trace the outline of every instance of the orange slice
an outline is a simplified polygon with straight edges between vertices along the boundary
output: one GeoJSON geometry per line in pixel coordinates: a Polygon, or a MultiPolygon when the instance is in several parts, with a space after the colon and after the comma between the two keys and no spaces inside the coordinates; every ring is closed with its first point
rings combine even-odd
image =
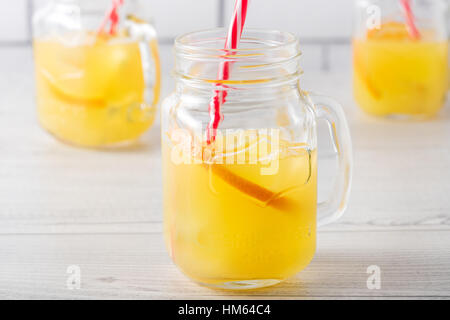
{"type": "Polygon", "coordinates": [[[356,42],[353,44],[354,52],[354,58],[353,56],[354,61],[355,69],[358,74],[363,80],[369,93],[370,93],[375,100],[380,100],[382,95],[380,91],[374,84],[367,70],[366,64],[364,61],[363,52],[365,51],[360,49],[360,43],[356,42]]]}
{"type": "Polygon", "coordinates": [[[47,81],[52,90],[61,98],[68,101],[93,106],[104,106],[108,104],[125,105],[137,101],[143,101],[145,87],[141,54],[138,44],[126,42],[119,37],[112,39],[97,36],[96,41],[93,45],[86,44],[74,46],[67,46],[55,40],[43,41],[35,41],[36,58],[38,62],[38,71],[47,81]]]}
{"type": "Polygon", "coordinates": [[[231,186],[243,193],[269,206],[282,211],[292,211],[299,207],[297,203],[285,197],[281,197],[276,193],[239,176],[230,171],[223,165],[210,165],[204,164],[203,166],[208,169],[215,175],[231,186]]]}

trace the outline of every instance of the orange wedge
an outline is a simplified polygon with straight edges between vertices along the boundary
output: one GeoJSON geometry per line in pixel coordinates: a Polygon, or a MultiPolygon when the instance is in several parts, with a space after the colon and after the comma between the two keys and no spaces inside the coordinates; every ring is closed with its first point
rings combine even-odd
{"type": "Polygon", "coordinates": [[[298,209],[298,204],[291,200],[284,197],[280,197],[277,193],[271,191],[237,175],[230,171],[223,165],[212,165],[204,164],[203,166],[225,182],[236,189],[252,198],[253,198],[269,206],[282,211],[290,211],[298,209]]]}
{"type": "MultiPolygon", "coordinates": [[[[117,36],[116,42],[108,42],[108,38],[98,37],[93,45],[86,44],[77,46],[67,46],[57,41],[35,41],[35,50],[39,66],[39,71],[46,80],[56,95],[66,101],[78,103],[84,105],[101,107],[107,104],[124,105],[137,101],[143,101],[145,86],[140,48],[136,43],[127,43],[117,36]]],[[[157,56],[157,47],[151,45],[152,55],[157,56]]],[[[156,74],[159,76],[159,69],[156,74]]],[[[154,62],[158,65],[158,61],[154,62]]]]}
{"type": "MultiPolygon", "coordinates": [[[[391,22],[387,22],[383,24],[380,29],[376,29],[368,30],[367,35],[367,41],[374,40],[399,41],[407,40],[411,39],[407,26],[403,23],[393,21],[391,22]]],[[[357,40],[354,44],[354,62],[356,71],[359,75],[364,81],[368,90],[374,99],[378,100],[381,99],[381,93],[379,89],[375,86],[367,71],[364,61],[364,51],[359,48],[358,42],[361,40],[357,40]]]]}
{"type": "Polygon", "coordinates": [[[354,65],[355,69],[358,74],[363,80],[368,90],[374,99],[379,100],[382,96],[380,91],[374,84],[368,72],[366,67],[366,63],[364,63],[363,52],[360,48],[359,40],[353,44],[354,52],[354,65]]]}

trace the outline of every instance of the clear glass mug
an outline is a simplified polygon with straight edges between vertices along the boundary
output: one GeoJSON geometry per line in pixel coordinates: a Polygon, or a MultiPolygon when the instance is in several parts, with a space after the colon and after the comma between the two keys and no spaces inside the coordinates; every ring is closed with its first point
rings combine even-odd
{"type": "Polygon", "coordinates": [[[448,62],[447,5],[443,0],[415,0],[411,1],[416,24],[420,34],[418,38],[414,37],[406,21],[406,15],[402,6],[400,0],[357,0],[356,5],[356,19],[353,42],[354,90],[355,99],[361,108],[368,113],[373,115],[406,118],[426,118],[436,115],[444,105],[448,88],[449,71],[448,62]]]}
{"type": "Polygon", "coordinates": [[[125,5],[119,9],[120,21],[116,33],[112,35],[99,30],[107,10],[112,4],[112,0],[49,0],[35,11],[33,21],[33,39],[36,76],[38,117],[43,127],[59,139],[72,144],[88,147],[105,147],[121,145],[135,140],[149,128],[154,121],[160,92],[160,64],[155,30],[151,24],[136,16],[146,12],[141,7],[140,1],[125,1],[125,5]]]}
{"type": "Polygon", "coordinates": [[[225,30],[220,29],[187,34],[176,39],[175,45],[176,65],[175,69],[176,91],[163,102],[162,117],[163,198],[165,240],[173,262],[190,278],[206,286],[233,289],[247,289],[273,285],[295,274],[307,266],[313,257],[316,245],[316,227],[334,221],[342,215],[347,205],[352,175],[352,158],[350,134],[341,106],[328,97],[307,94],[299,88],[299,78],[301,74],[299,41],[293,34],[283,32],[247,30],[238,50],[224,52],[221,48],[225,41],[225,30]],[[332,197],[327,201],[317,205],[317,140],[316,123],[319,118],[327,121],[337,151],[339,165],[332,197]],[[221,110],[223,118],[213,142],[207,143],[205,129],[210,120],[208,107],[215,92],[226,93],[226,101],[221,110]],[[221,83],[217,81],[219,65],[225,60],[232,61],[231,79],[221,83]]]}

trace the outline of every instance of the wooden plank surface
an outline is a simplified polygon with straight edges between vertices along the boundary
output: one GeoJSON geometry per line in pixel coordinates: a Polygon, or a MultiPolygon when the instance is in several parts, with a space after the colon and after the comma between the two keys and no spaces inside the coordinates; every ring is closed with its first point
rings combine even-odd
{"type": "MultiPolygon", "coordinates": [[[[161,176],[159,125],[152,128],[137,146],[116,152],[77,149],[61,144],[45,133],[36,122],[31,50],[27,48],[1,49],[0,56],[0,298],[195,298],[264,297],[269,298],[416,297],[450,297],[450,103],[437,120],[422,122],[396,122],[370,118],[359,112],[352,99],[349,71],[305,74],[302,84],[304,88],[317,90],[338,98],[343,104],[350,123],[354,144],[355,172],[352,196],[347,213],[339,222],[320,231],[317,256],[309,267],[294,278],[276,287],[248,293],[214,291],[197,286],[181,275],[169,261],[162,241],[161,176]],[[79,265],[82,272],[82,289],[73,291],[66,289],[66,268],[71,265],[79,265]],[[366,268],[371,265],[380,266],[382,273],[382,290],[368,290],[366,268]]],[[[170,91],[171,83],[168,73],[171,63],[170,48],[163,48],[165,95],[170,91]]],[[[326,190],[327,175],[320,177],[320,188],[326,190]]]]}
{"type": "Polygon", "coordinates": [[[88,298],[160,299],[246,298],[324,298],[409,297],[447,297],[450,289],[450,277],[448,269],[450,262],[450,231],[401,231],[397,232],[383,231],[336,231],[320,233],[317,254],[311,265],[295,277],[275,287],[247,292],[235,292],[215,291],[193,284],[176,269],[165,252],[161,231],[143,234],[94,234],[14,235],[0,236],[0,298],[88,298]],[[68,290],[66,282],[69,276],[66,272],[68,266],[77,265],[81,271],[81,290],[68,290]],[[381,270],[381,290],[368,290],[366,284],[368,276],[367,267],[377,265],[381,270]]]}

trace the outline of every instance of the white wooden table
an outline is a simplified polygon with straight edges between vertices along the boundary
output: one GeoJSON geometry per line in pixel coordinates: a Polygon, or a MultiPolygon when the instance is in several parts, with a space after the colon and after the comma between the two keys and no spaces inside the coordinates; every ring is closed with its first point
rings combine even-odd
{"type": "Polygon", "coordinates": [[[122,298],[126,299],[279,298],[293,299],[308,298],[356,298],[375,297],[450,298],[450,109],[448,105],[439,119],[430,122],[398,123],[370,118],[359,112],[351,98],[350,76],[348,72],[305,75],[304,88],[318,90],[337,98],[344,104],[353,134],[355,169],[352,197],[347,213],[339,222],[319,232],[317,256],[309,267],[292,279],[272,288],[249,292],[231,292],[215,291],[198,286],[184,277],[171,262],[164,248],[162,233],[161,190],[159,128],[155,126],[143,139],[139,146],[118,152],[93,151],[74,148],[61,144],[41,130],[36,122],[31,52],[29,48],[0,49],[0,298],[122,298]],[[381,268],[381,290],[367,289],[367,267],[375,265],[381,268]],[[67,268],[74,265],[81,268],[81,289],[69,290],[67,286],[67,268]]]}

